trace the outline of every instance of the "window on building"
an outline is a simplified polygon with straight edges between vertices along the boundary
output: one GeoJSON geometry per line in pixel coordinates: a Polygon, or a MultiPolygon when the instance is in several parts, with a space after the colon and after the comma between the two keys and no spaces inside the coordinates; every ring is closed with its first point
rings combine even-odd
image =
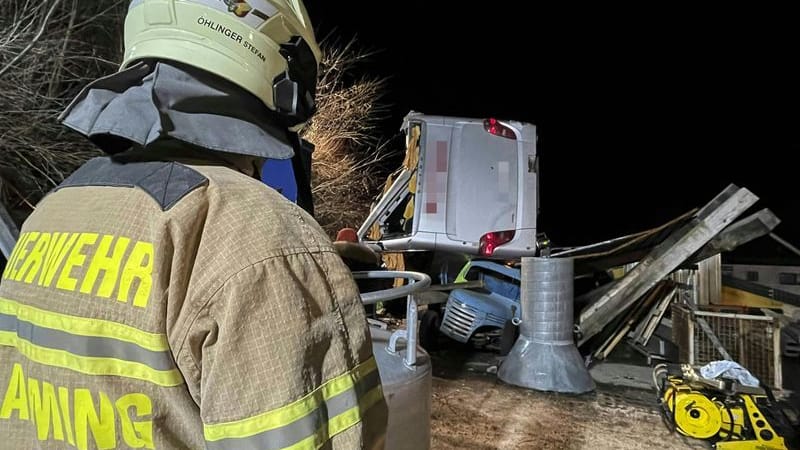
{"type": "Polygon", "coordinates": [[[747,271],[746,276],[747,281],[752,281],[756,282],[759,281],[759,273],[756,271],[747,271]]]}
{"type": "Polygon", "coordinates": [[[800,284],[798,281],[798,273],[779,273],[779,283],[783,285],[795,285],[800,284]]]}

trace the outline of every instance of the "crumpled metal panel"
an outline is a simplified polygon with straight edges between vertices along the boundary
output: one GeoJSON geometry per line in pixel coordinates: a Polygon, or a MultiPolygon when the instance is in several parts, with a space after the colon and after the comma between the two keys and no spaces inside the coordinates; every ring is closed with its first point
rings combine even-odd
{"type": "Polygon", "coordinates": [[[594,390],[595,385],[574,342],[573,333],[573,285],[574,281],[573,262],[571,258],[530,258],[522,258],[522,290],[521,294],[522,320],[520,327],[520,336],[499,369],[498,378],[507,383],[537,390],[567,393],[584,393],[594,390]]]}

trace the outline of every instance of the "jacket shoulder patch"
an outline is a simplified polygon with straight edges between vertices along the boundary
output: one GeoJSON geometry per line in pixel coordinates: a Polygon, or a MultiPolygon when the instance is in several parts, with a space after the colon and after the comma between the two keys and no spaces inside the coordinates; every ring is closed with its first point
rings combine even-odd
{"type": "Polygon", "coordinates": [[[62,182],[55,190],[71,187],[105,186],[138,188],[149,194],[160,206],[163,211],[169,210],[181,199],[194,190],[206,184],[208,180],[205,176],[191,168],[177,162],[161,161],[142,161],[122,163],[115,160],[111,157],[101,157],[90,160],[62,182]]]}

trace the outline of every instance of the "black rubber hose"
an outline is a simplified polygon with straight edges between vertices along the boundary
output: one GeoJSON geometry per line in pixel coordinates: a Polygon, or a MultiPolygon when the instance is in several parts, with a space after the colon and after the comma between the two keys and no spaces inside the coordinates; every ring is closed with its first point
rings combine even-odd
{"type": "Polygon", "coordinates": [[[724,440],[727,441],[731,440],[732,435],[733,437],[735,427],[734,418],[731,409],[726,405],[724,405],[726,411],[727,411],[730,421],[730,429],[728,433],[728,434],[724,440]]]}

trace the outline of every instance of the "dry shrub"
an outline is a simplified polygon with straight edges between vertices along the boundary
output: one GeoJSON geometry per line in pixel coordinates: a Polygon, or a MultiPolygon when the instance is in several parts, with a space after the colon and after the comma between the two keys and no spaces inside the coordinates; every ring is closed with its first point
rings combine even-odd
{"type": "Polygon", "coordinates": [[[316,219],[331,236],[339,229],[345,227],[358,227],[369,212],[370,204],[387,174],[382,165],[393,153],[378,139],[380,123],[386,118],[387,108],[380,100],[385,89],[385,79],[366,76],[357,78],[358,66],[369,58],[371,52],[357,47],[354,40],[345,45],[325,44],[321,80],[317,93],[318,111],[301,135],[315,145],[313,164],[313,189],[316,219]]]}
{"type": "MultiPolygon", "coordinates": [[[[128,0],[55,0],[49,3],[31,0],[0,0],[0,200],[20,219],[27,215],[40,198],[89,158],[100,153],[90,142],[59,124],[56,117],[88,82],[117,70],[122,53],[122,24],[128,0]]],[[[353,72],[369,53],[357,49],[352,41],[346,45],[326,45],[318,96],[319,112],[303,132],[304,136],[316,145],[313,168],[314,194],[318,220],[331,234],[343,226],[356,226],[365,216],[381,174],[376,169],[380,160],[385,154],[375,136],[384,109],[377,103],[384,86],[382,79],[354,77],[353,72]]]]}
{"type": "Polygon", "coordinates": [[[0,189],[3,202],[19,216],[24,216],[41,197],[87,159],[99,153],[89,142],[59,124],[55,118],[86,83],[116,69],[121,51],[121,19],[128,1],[94,1],[60,0],[45,2],[30,0],[1,0],[0,5],[0,189]]]}

